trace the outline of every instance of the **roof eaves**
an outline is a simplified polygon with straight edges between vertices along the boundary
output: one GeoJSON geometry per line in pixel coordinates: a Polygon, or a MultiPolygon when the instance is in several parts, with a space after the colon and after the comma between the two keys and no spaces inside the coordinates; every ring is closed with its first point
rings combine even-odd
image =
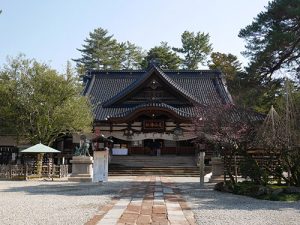
{"type": "Polygon", "coordinates": [[[92,75],[88,80],[85,87],[83,91],[83,95],[85,96],[89,96],[90,93],[92,88],[94,85],[95,79],[95,75],[92,75]]]}
{"type": "Polygon", "coordinates": [[[141,104],[135,107],[131,108],[124,112],[122,112],[118,114],[111,116],[110,117],[116,118],[120,118],[126,116],[135,111],[142,108],[155,107],[167,109],[174,111],[177,115],[184,117],[191,117],[192,115],[188,113],[176,108],[164,103],[156,102],[149,102],[147,103],[141,104]]]}

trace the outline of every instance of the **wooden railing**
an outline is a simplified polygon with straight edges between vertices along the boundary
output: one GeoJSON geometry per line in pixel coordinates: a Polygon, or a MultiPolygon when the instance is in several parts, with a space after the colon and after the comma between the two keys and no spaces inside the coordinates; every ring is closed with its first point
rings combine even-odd
{"type": "MultiPolygon", "coordinates": [[[[247,160],[248,159],[242,156],[238,155],[236,156],[235,156],[231,159],[231,163],[229,163],[229,159],[223,158],[224,166],[224,170],[225,180],[229,177],[225,175],[229,172],[235,176],[235,177],[240,176],[242,175],[240,170],[241,164],[247,160]]],[[[266,167],[271,171],[277,170],[276,169],[279,164],[279,162],[278,155],[266,155],[252,154],[251,157],[257,164],[260,168],[262,168],[266,167]]],[[[269,180],[275,180],[278,178],[273,177],[269,177],[269,180]]]]}
{"type": "Polygon", "coordinates": [[[37,174],[37,170],[36,166],[29,165],[25,164],[26,165],[0,165],[0,179],[25,179],[23,180],[29,179],[32,177],[43,177],[56,178],[60,178],[67,177],[68,175],[68,165],[54,165],[50,166],[48,165],[42,166],[42,170],[41,175],[37,174]]]}

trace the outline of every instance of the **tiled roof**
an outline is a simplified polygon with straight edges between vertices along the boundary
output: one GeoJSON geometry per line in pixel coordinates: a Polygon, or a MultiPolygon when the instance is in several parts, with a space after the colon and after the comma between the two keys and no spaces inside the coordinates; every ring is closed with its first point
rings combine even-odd
{"type": "MultiPolygon", "coordinates": [[[[136,87],[149,75],[149,71],[135,70],[123,70],[109,71],[104,70],[100,71],[91,71],[86,77],[86,86],[84,92],[85,95],[90,96],[94,109],[95,120],[98,121],[104,120],[108,117],[113,117],[132,111],[135,106],[113,107],[103,107],[104,103],[112,102],[127,94],[136,87]]],[[[203,70],[161,70],[156,68],[160,76],[173,87],[177,89],[179,93],[197,104],[203,105],[226,104],[232,104],[231,96],[227,91],[223,80],[222,75],[219,71],[203,70]]],[[[195,116],[196,112],[196,107],[190,106],[171,106],[166,104],[162,107],[168,107],[180,115],[181,114],[187,116],[195,116]]],[[[142,105],[137,106],[142,108],[142,105]]]]}
{"type": "Polygon", "coordinates": [[[152,67],[152,68],[141,76],[135,81],[116,95],[103,104],[104,108],[112,105],[123,97],[129,94],[135,89],[142,85],[154,72],[157,72],[160,78],[164,80],[165,84],[170,88],[175,88],[179,94],[180,94],[191,101],[197,102],[197,100],[192,94],[188,92],[184,89],[177,83],[175,82],[162,71],[162,70],[155,66],[152,67]]]}
{"type": "Polygon", "coordinates": [[[139,109],[148,108],[157,108],[166,109],[170,110],[174,112],[179,116],[184,117],[192,117],[193,115],[194,114],[190,114],[179,109],[171,106],[167,104],[163,103],[155,102],[150,102],[148,103],[140,104],[140,105],[133,107],[128,110],[118,114],[114,115],[115,118],[119,118],[124,117],[139,109]]]}

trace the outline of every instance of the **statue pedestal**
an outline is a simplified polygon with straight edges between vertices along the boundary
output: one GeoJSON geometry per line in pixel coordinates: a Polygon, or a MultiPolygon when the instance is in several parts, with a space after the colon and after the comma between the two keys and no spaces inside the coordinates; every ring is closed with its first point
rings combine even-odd
{"type": "Polygon", "coordinates": [[[210,179],[209,180],[210,183],[216,183],[224,181],[224,163],[222,158],[216,157],[212,157],[211,161],[212,169],[212,175],[210,179]]]}
{"type": "Polygon", "coordinates": [[[104,182],[108,181],[108,162],[109,152],[106,150],[102,151],[94,151],[94,156],[93,175],[93,182],[104,182]]]}
{"type": "Polygon", "coordinates": [[[90,182],[92,181],[93,173],[93,166],[92,168],[93,162],[93,157],[85,156],[73,156],[71,161],[70,161],[72,164],[72,173],[70,177],[68,179],[69,181],[78,182],[90,182]]]}

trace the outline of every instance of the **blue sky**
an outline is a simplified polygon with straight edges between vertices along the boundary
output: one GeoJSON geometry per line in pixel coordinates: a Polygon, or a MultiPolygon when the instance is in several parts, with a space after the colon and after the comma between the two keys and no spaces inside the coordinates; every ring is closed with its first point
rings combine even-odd
{"type": "Polygon", "coordinates": [[[16,56],[20,53],[24,53],[27,57],[48,63],[54,68],[62,71],[66,64],[67,60],[80,57],[80,53],[76,49],[81,47],[89,33],[99,27],[106,28],[119,42],[128,40],[148,50],[163,41],[167,41],[171,46],[180,47],[180,36],[185,30],[197,32],[199,31],[209,33],[211,37],[211,42],[215,51],[236,54],[245,66],[248,61],[240,53],[244,48],[244,41],[237,37],[240,29],[250,24],[255,16],[264,9],[269,0],[153,0],[149,1],[137,0],[47,0],[42,1],[32,0],[0,0],[0,8],[3,12],[0,16],[0,66],[4,65],[7,56],[16,56]]]}

